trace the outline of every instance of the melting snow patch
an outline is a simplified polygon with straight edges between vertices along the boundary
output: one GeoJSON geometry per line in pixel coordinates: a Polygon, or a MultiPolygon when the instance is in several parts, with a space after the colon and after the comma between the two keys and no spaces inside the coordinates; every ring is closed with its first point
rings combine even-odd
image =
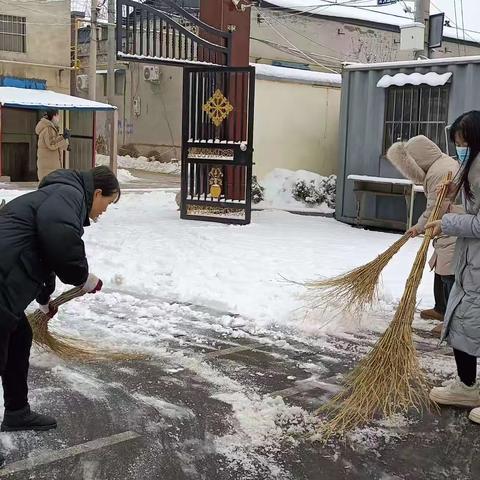
{"type": "Polygon", "coordinates": [[[156,397],[147,396],[140,394],[136,393],[132,396],[141,402],[142,402],[154,408],[163,416],[170,418],[183,419],[188,418],[192,418],[195,416],[192,410],[188,408],[178,405],[167,402],[161,399],[156,397]]]}

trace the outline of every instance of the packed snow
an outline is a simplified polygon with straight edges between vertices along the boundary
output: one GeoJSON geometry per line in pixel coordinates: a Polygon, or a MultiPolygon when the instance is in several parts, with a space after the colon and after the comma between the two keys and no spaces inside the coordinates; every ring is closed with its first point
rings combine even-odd
{"type": "MultiPolygon", "coordinates": [[[[167,162],[160,162],[146,158],[148,157],[141,156],[137,158],[131,157],[129,155],[123,156],[117,155],[117,164],[119,168],[139,170],[150,172],[168,174],[179,175],[181,170],[180,162],[175,161],[167,162]]],[[[109,165],[110,161],[109,156],[98,154],[96,156],[96,165],[109,165]]]]}

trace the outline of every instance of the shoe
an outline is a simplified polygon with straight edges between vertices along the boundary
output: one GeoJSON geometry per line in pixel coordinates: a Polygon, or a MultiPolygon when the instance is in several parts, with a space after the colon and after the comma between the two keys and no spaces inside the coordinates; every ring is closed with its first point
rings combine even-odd
{"type": "Polygon", "coordinates": [[[0,469],[4,467],[5,465],[5,459],[1,453],[0,454],[0,469]]]}
{"type": "Polygon", "coordinates": [[[458,379],[459,378],[444,383],[442,387],[436,387],[431,390],[429,397],[434,402],[441,405],[447,405],[463,407],[480,407],[480,391],[477,383],[470,387],[464,384],[458,379]]]}
{"type": "Polygon", "coordinates": [[[443,322],[437,325],[432,329],[430,331],[431,334],[436,337],[440,338],[443,328],[443,322]]]}
{"type": "Polygon", "coordinates": [[[57,427],[57,423],[55,419],[49,416],[32,412],[29,405],[28,405],[22,409],[13,411],[5,410],[3,421],[0,428],[1,432],[7,432],[28,430],[43,431],[49,430],[57,427]]]}
{"type": "Polygon", "coordinates": [[[480,424],[480,408],[475,408],[469,412],[469,419],[473,422],[480,424]]]}
{"type": "Polygon", "coordinates": [[[422,319],[429,320],[433,320],[442,321],[442,323],[444,319],[444,315],[440,313],[433,309],[427,309],[429,310],[424,310],[420,312],[420,316],[422,319]]]}

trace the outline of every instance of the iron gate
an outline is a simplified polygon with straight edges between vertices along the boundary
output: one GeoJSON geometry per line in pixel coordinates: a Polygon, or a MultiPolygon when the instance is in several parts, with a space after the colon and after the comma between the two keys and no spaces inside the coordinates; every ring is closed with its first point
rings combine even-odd
{"type": "Polygon", "coordinates": [[[219,67],[184,67],[182,149],[181,206],[181,217],[185,219],[205,220],[236,224],[249,224],[251,217],[251,200],[255,72],[254,67],[219,67]]]}

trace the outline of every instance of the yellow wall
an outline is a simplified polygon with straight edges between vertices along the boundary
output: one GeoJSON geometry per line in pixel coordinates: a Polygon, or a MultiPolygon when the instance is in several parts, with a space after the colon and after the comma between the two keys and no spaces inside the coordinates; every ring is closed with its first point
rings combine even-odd
{"type": "Polygon", "coordinates": [[[261,178],[275,168],[284,168],[292,170],[307,170],[324,175],[337,174],[339,113],[341,88],[257,79],[256,88],[254,139],[254,174],[261,178]]]}

